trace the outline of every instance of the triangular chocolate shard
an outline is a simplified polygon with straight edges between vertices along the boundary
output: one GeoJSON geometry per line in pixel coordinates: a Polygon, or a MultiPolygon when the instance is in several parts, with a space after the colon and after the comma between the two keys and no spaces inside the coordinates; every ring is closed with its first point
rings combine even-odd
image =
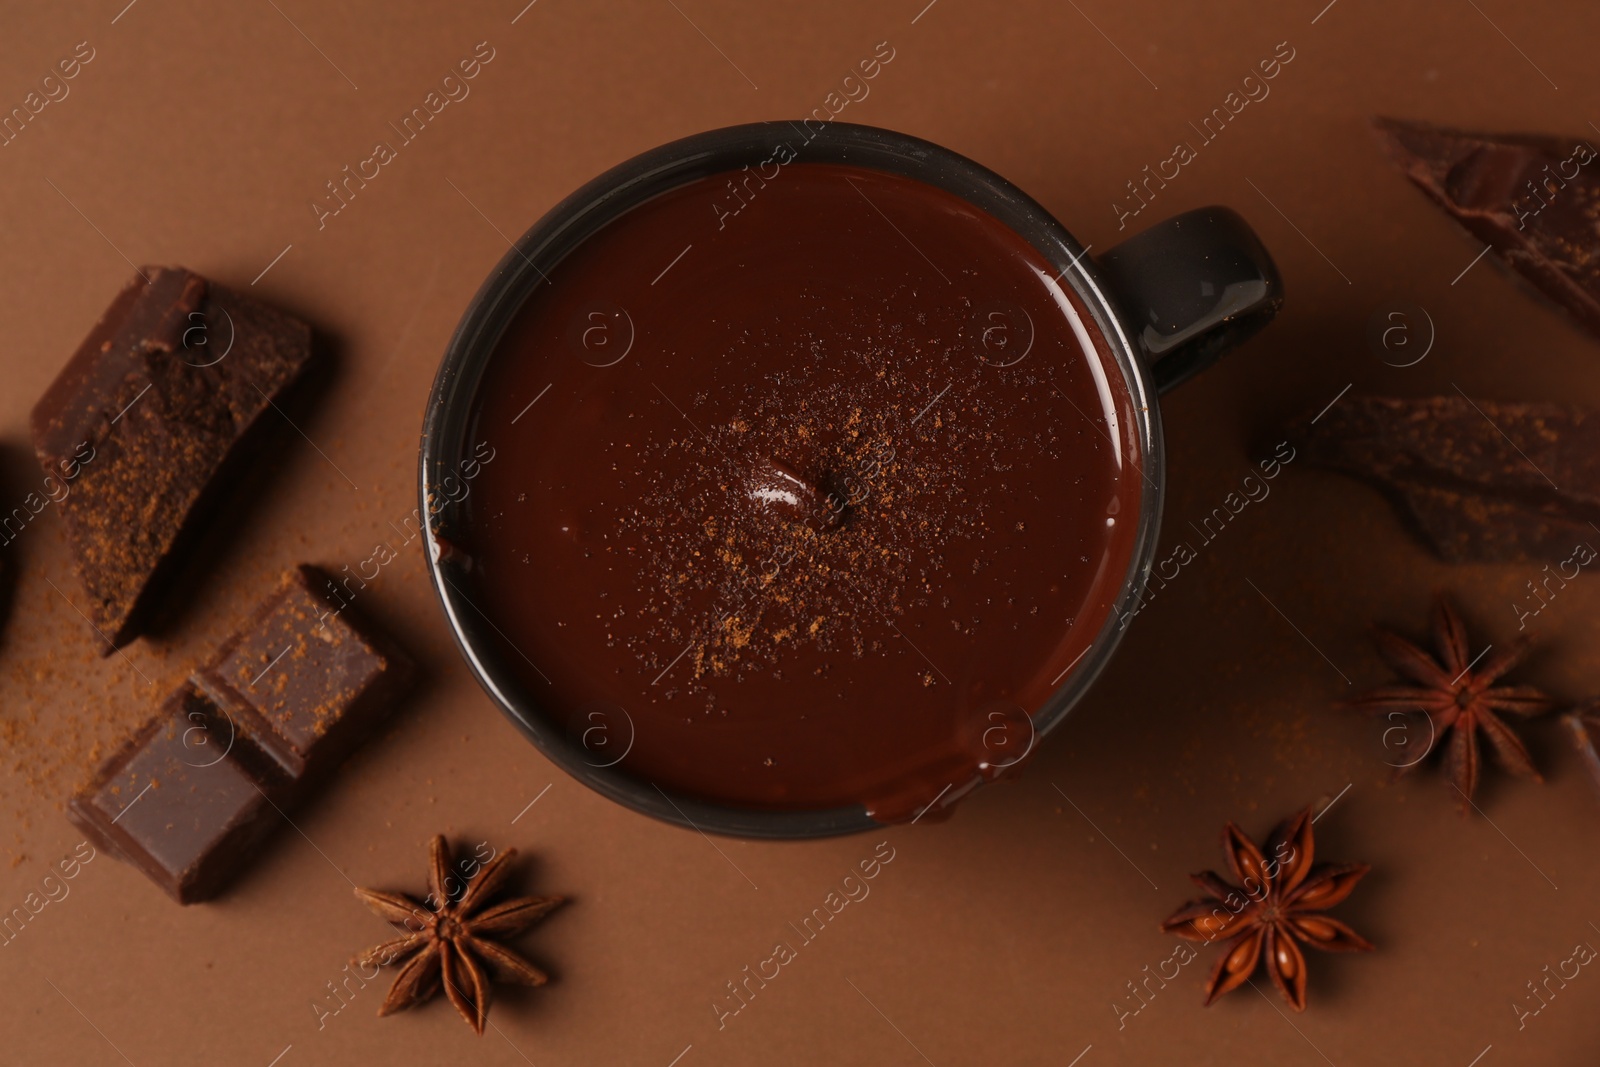
{"type": "Polygon", "coordinates": [[[1391,119],[1377,119],[1373,123],[1393,158],[1409,178],[1469,232],[1592,333],[1600,338],[1600,157],[1591,138],[1474,133],[1391,119]]]}
{"type": "Polygon", "coordinates": [[[263,434],[280,416],[267,417],[312,359],[311,328],[291,316],[182,268],[147,266],[121,292],[32,410],[31,429],[35,450],[47,477],[45,484],[62,517],[86,596],[75,603],[106,643],[106,654],[140,635],[226,502],[226,495],[248,466],[266,459],[263,434]]]}
{"type": "Polygon", "coordinates": [[[1556,404],[1474,401],[1462,395],[1416,399],[1365,397],[1344,399],[1315,419],[1303,418],[1289,432],[1310,463],[1339,470],[1370,482],[1394,500],[1430,547],[1448,562],[1555,561],[1570,557],[1578,544],[1600,544],[1600,414],[1556,404]]]}
{"type": "Polygon", "coordinates": [[[1561,718],[1569,730],[1583,766],[1593,784],[1600,790],[1600,701],[1593,701],[1586,705],[1572,710],[1561,718]]]}

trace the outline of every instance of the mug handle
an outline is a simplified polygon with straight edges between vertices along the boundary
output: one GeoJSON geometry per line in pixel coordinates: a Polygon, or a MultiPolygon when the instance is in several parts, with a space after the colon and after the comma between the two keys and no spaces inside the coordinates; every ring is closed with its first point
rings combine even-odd
{"type": "Polygon", "coordinates": [[[1215,206],[1192,210],[1152,226],[1096,258],[1127,328],[1141,350],[1158,392],[1165,392],[1213,363],[1224,351],[1242,344],[1273,319],[1283,302],[1283,283],[1272,257],[1244,219],[1230,208],[1215,206]]]}

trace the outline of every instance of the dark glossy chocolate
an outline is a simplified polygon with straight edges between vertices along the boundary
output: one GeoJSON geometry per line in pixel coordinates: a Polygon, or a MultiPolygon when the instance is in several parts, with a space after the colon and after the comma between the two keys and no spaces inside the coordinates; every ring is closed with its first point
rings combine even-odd
{"type": "Polygon", "coordinates": [[[72,480],[72,493],[58,505],[87,598],[79,605],[107,641],[106,653],[140,635],[189,545],[197,539],[223,488],[223,469],[251,459],[247,444],[261,419],[304,370],[311,357],[311,330],[301,321],[183,269],[148,266],[119,295],[33,409],[30,423],[35,451],[47,474],[72,480]]]}
{"type": "Polygon", "coordinates": [[[289,574],[283,587],[99,769],[91,784],[69,801],[69,815],[93,840],[141,869],[181,904],[214,897],[251,861],[262,841],[389,713],[412,673],[411,661],[387,639],[356,618],[321,571],[304,566],[289,574]]]}
{"type": "Polygon", "coordinates": [[[190,685],[172,694],[156,713],[100,769],[91,785],[69,801],[69,817],[97,844],[132,863],[181,904],[193,903],[215,895],[282,820],[268,797],[287,784],[248,762],[251,754],[216,708],[190,685]]]}
{"type": "Polygon", "coordinates": [[[388,713],[412,673],[409,659],[340,600],[330,577],[315,568],[304,565],[291,573],[282,589],[258,608],[250,621],[192,676],[195,684],[236,721],[247,736],[277,762],[287,775],[304,785],[312,785],[341,763],[388,713]]]}
{"type": "Polygon", "coordinates": [[[1591,138],[1474,133],[1382,118],[1375,123],[1394,159],[1419,188],[1498,256],[1595,335],[1600,336],[1600,161],[1591,138]]]}
{"type": "Polygon", "coordinates": [[[474,434],[501,456],[474,481],[452,540],[470,561],[468,596],[490,622],[506,669],[520,673],[524,700],[588,749],[585,757],[681,795],[746,809],[809,810],[865,805],[876,818],[902,819],[1032,749],[1028,713],[1041,708],[1099,633],[1126,576],[1144,488],[1125,383],[1085,308],[1028,241],[960,197],[911,179],[851,166],[793,162],[761,182],[739,173],[692,181],[632,210],[568,253],[530,297],[501,341],[479,393],[474,434]],[[991,712],[1021,706],[1006,729],[992,729],[991,712]]]}

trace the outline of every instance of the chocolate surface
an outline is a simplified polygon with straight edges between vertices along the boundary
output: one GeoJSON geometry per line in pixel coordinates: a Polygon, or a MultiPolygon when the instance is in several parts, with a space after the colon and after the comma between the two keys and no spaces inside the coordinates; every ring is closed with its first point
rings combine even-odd
{"type": "Polygon", "coordinates": [[[1318,416],[1309,413],[1290,429],[1310,462],[1363,478],[1393,498],[1412,525],[1442,558],[1456,563],[1531,560],[1556,562],[1600,538],[1600,422],[1591,411],[1558,404],[1497,402],[1457,395],[1417,399],[1350,396],[1318,416]]]}
{"type": "Polygon", "coordinates": [[[311,357],[310,328],[289,315],[180,268],[148,266],[122,290],[33,409],[30,423],[35,450],[46,474],[67,481],[71,490],[59,505],[87,597],[81,608],[107,642],[105,653],[138,637],[187,548],[192,548],[224,487],[214,484],[230,462],[248,458],[250,432],[301,373],[311,357]]]}
{"type": "Polygon", "coordinates": [[[276,761],[290,778],[303,785],[313,784],[342,762],[390,710],[413,673],[409,658],[347,605],[333,579],[316,568],[303,566],[290,573],[281,590],[258,608],[250,620],[193,676],[194,684],[241,726],[246,735],[276,761]]]}
{"type": "MultiPolygon", "coordinates": [[[[1124,387],[1084,311],[1054,280],[1056,272],[1016,234],[954,196],[910,180],[855,168],[798,162],[784,168],[732,217],[725,206],[733,178],[718,175],[672,190],[614,222],[559,263],[503,338],[480,395],[479,435],[506,457],[484,468],[467,501],[477,601],[512,645],[504,653],[538,707],[579,736],[596,713],[632,729],[623,768],[664,787],[735,805],[797,809],[865,805],[882,818],[902,817],[1001,762],[983,740],[996,713],[1020,733],[1098,632],[1127,569],[1141,485],[1124,387]]],[[[1011,759],[1030,742],[1018,735],[1004,751],[1011,759]]]]}
{"type": "Polygon", "coordinates": [[[91,785],[69,802],[69,816],[94,842],[135,865],[178,902],[185,904],[208,899],[220,890],[282,820],[268,796],[282,791],[284,783],[247,764],[249,752],[213,704],[187,684],[168,698],[157,712],[102,766],[91,785]]]}
{"type": "Polygon", "coordinates": [[[411,674],[410,659],[357,617],[325,573],[304,565],[289,574],[280,589],[100,767],[91,783],[69,801],[69,815],[93,840],[133,863],[181,904],[211,899],[248,866],[260,844],[388,714],[411,674]]]}
{"type": "Polygon", "coordinates": [[[1494,253],[1590,331],[1600,337],[1600,156],[1589,137],[1475,133],[1383,118],[1376,125],[1395,159],[1409,178],[1456,221],[1492,248],[1494,253]]]}

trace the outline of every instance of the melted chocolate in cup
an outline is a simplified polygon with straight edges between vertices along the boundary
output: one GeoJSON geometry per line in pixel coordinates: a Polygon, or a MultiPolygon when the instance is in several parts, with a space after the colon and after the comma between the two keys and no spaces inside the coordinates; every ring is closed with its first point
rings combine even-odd
{"type": "Polygon", "coordinates": [[[744,475],[745,498],[758,509],[820,531],[837,528],[843,522],[847,501],[840,493],[826,491],[778,461],[768,458],[758,458],[747,466],[744,475]]]}
{"type": "Polygon", "coordinates": [[[911,179],[846,165],[792,162],[730,216],[727,175],[692,181],[633,209],[575,247],[534,290],[501,340],[477,394],[474,433],[502,456],[477,474],[456,539],[472,559],[470,595],[505,643],[504,657],[541,713],[623,771],[662,789],[734,808],[799,811],[863,805],[881,821],[906,819],[1020,765],[1033,750],[1032,720],[1097,637],[1126,578],[1140,515],[1141,471],[1127,386],[1087,311],[1040,254],[1015,232],[959,197],[911,179]]]}

